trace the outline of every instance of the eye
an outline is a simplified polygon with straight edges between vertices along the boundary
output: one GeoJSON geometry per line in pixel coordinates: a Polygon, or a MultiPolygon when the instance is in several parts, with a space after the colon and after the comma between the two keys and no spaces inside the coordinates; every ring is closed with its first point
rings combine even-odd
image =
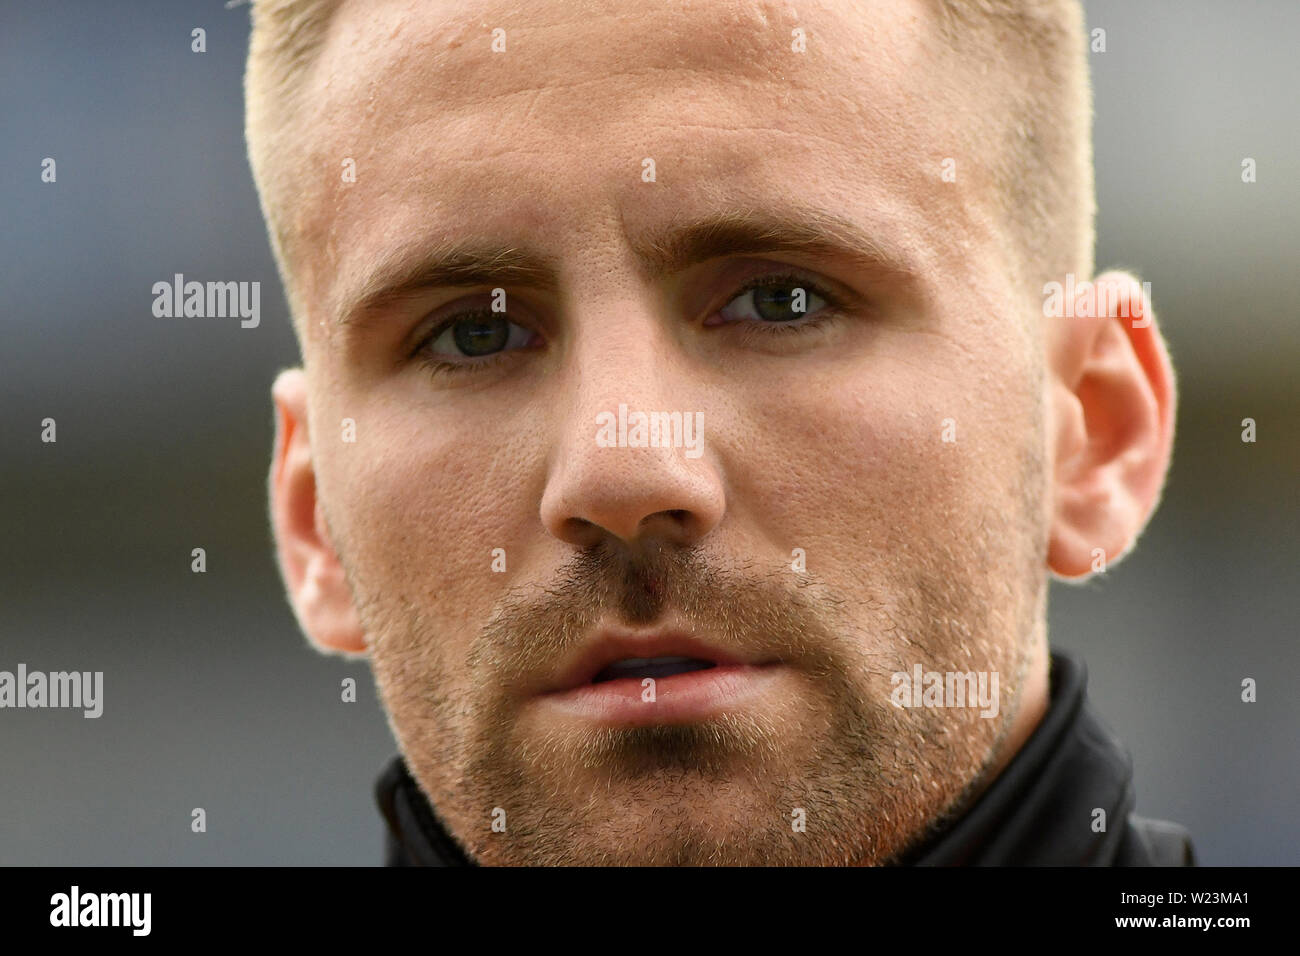
{"type": "Polygon", "coordinates": [[[813,316],[834,303],[829,295],[808,280],[792,275],[771,275],[754,281],[720,310],[718,316],[721,322],[757,321],[769,324],[795,323],[813,316]]]}
{"type": "Polygon", "coordinates": [[[460,314],[435,330],[421,350],[433,358],[452,359],[483,358],[507,351],[534,345],[535,333],[509,320],[504,314],[485,310],[460,314]]]}

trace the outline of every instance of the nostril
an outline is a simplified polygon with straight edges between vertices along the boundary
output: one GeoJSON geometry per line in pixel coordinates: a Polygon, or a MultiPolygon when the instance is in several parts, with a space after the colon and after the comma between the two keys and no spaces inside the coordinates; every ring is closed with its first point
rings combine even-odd
{"type": "Polygon", "coordinates": [[[638,524],[638,533],[654,539],[657,534],[665,536],[669,540],[679,540],[685,533],[689,533],[695,521],[694,513],[688,509],[666,509],[647,515],[638,524]]]}
{"type": "Polygon", "coordinates": [[[564,538],[581,548],[590,548],[598,544],[606,534],[598,524],[582,518],[572,517],[565,520],[563,524],[564,538]]]}

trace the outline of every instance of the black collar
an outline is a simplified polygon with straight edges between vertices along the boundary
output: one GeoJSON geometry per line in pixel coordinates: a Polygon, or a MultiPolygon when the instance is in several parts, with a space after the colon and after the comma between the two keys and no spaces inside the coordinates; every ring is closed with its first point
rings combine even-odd
{"type": "MultiPolygon", "coordinates": [[[[932,866],[975,865],[1083,865],[1087,866],[1190,865],[1194,862],[1190,839],[1181,827],[1133,815],[1132,763],[1125,748],[1092,712],[1086,698],[1086,669],[1080,660],[1058,651],[1051,657],[1049,707],[1038,727],[1003,771],[973,804],[900,860],[903,865],[932,866]]],[[[379,805],[388,826],[386,861],[388,866],[471,866],[475,864],[441,823],[399,756],[389,764],[375,787],[379,805]]]]}

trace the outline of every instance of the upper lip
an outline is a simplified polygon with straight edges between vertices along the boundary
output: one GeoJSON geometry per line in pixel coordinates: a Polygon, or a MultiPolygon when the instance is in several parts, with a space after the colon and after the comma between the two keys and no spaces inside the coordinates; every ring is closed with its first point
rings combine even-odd
{"type": "Polygon", "coordinates": [[[632,658],[684,657],[710,661],[719,666],[761,663],[759,660],[709,644],[684,631],[670,630],[637,632],[602,629],[561,666],[547,689],[551,692],[561,692],[588,684],[607,666],[617,661],[632,658]]]}

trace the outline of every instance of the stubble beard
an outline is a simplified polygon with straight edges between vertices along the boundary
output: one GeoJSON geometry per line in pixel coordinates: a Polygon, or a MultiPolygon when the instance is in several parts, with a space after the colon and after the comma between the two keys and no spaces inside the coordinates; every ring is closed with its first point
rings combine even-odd
{"type": "Polygon", "coordinates": [[[784,571],[755,576],[749,569],[718,570],[694,550],[657,549],[632,556],[605,546],[578,555],[551,588],[510,592],[472,642],[458,681],[438,649],[447,645],[414,609],[362,604],[376,679],[408,766],[438,814],[470,855],[483,864],[578,865],[849,865],[889,863],[961,803],[983,774],[1015,711],[1027,657],[1020,646],[992,639],[1018,625],[990,612],[984,589],[944,568],[922,568],[892,606],[864,598],[849,599],[807,575],[784,571]],[[521,675],[535,674],[585,638],[604,612],[631,624],[653,622],[665,605],[675,607],[713,641],[736,652],[776,652],[797,677],[802,698],[787,711],[745,710],[690,724],[619,728],[553,727],[542,733],[519,717],[525,704],[509,691],[521,675]],[[917,662],[929,670],[997,670],[1002,676],[1000,717],[980,718],[976,709],[901,709],[890,702],[890,675],[917,662]]]}
{"type": "Polygon", "coordinates": [[[984,785],[1018,709],[1030,659],[1045,647],[1045,483],[1042,406],[1038,407],[1004,494],[981,499],[981,508],[935,523],[929,541],[918,541],[908,564],[874,562],[872,580],[855,571],[839,589],[807,572],[729,566],[699,548],[599,546],[576,554],[549,585],[509,589],[464,651],[429,614],[433,603],[403,596],[423,593],[419,578],[395,582],[399,569],[421,567],[415,556],[359,552],[333,534],[368,639],[375,680],[406,763],[443,823],[472,857],[482,864],[579,865],[871,865],[895,862],[957,815],[984,785]],[[616,618],[630,625],[653,623],[666,607],[678,611],[712,642],[735,652],[778,656],[797,678],[800,698],[783,711],[744,710],[692,724],[610,729],[568,727],[541,732],[519,716],[528,703],[510,692],[523,676],[548,672],[564,653],[585,642],[600,619],[616,618]],[[891,675],[919,664],[936,671],[995,671],[1001,676],[998,715],[981,718],[978,708],[900,708],[891,703],[891,675]],[[380,568],[374,587],[355,572],[380,568]]]}

